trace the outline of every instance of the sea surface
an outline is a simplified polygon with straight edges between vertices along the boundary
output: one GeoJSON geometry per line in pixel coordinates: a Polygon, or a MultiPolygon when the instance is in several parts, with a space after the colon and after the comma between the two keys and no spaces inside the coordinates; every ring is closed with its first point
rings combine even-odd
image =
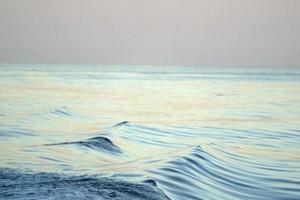
{"type": "Polygon", "coordinates": [[[300,69],[263,68],[173,67],[117,66],[39,65],[16,65],[0,64],[0,199],[73,199],[102,199],[155,200],[216,200],[279,199],[300,200],[300,69]]]}

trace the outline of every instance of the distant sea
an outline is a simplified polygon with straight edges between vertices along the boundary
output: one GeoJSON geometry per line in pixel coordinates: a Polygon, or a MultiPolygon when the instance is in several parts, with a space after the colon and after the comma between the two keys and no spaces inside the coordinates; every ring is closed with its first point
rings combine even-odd
{"type": "Polygon", "coordinates": [[[300,70],[284,68],[257,68],[241,67],[229,68],[207,67],[170,67],[128,66],[16,65],[0,64],[0,199],[20,199],[24,200],[41,199],[102,199],[193,200],[219,200],[300,199],[300,70]]]}

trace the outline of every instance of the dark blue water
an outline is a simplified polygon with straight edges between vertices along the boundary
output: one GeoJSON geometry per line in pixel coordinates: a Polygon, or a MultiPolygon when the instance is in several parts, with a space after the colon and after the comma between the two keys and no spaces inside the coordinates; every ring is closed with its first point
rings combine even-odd
{"type": "Polygon", "coordinates": [[[170,199],[174,200],[191,199],[300,199],[300,72],[294,69],[285,70],[271,69],[251,69],[185,68],[181,67],[173,68],[127,67],[83,66],[41,66],[1,65],[0,72],[0,199],[170,199]]]}

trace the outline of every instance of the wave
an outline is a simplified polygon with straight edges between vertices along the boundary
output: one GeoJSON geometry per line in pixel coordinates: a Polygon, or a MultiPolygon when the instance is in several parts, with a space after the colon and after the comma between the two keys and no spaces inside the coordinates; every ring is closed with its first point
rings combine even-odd
{"type": "Polygon", "coordinates": [[[30,200],[35,199],[86,199],[104,199],[127,200],[139,200],[143,199],[148,200],[168,200],[169,198],[160,190],[150,184],[142,183],[134,183],[116,179],[108,178],[98,178],[94,176],[68,176],[52,173],[26,173],[8,169],[0,169],[0,199],[5,199],[9,200],[18,199],[30,200]]]}
{"type": "Polygon", "coordinates": [[[23,129],[17,128],[13,128],[8,130],[6,126],[6,129],[2,129],[2,128],[1,126],[0,133],[0,137],[15,137],[30,136],[34,136],[38,135],[33,132],[34,131],[23,129]]]}
{"type": "Polygon", "coordinates": [[[176,153],[168,153],[169,156],[160,166],[145,170],[150,173],[152,180],[166,193],[169,198],[178,200],[185,199],[197,200],[202,199],[220,199],[224,200],[245,199],[300,199],[300,176],[299,159],[294,154],[291,160],[288,156],[290,152],[282,152],[278,147],[277,141],[281,141],[281,145],[300,145],[295,140],[299,139],[299,135],[288,132],[273,132],[262,130],[254,130],[250,131],[234,129],[222,130],[211,128],[172,128],[168,127],[158,128],[127,123],[116,133],[125,139],[153,147],[158,146],[171,147],[176,153]],[[209,139],[208,142],[202,142],[196,138],[209,139]],[[282,156],[287,157],[284,160],[282,156]]]}
{"type": "Polygon", "coordinates": [[[116,127],[121,126],[125,124],[129,124],[131,122],[127,121],[123,121],[123,122],[118,123],[111,127],[116,127]]]}
{"type": "MultiPolygon", "coordinates": [[[[230,159],[223,152],[212,149],[209,144],[205,149],[199,146],[193,147],[188,155],[180,157],[168,162],[158,169],[150,170],[158,184],[166,193],[172,199],[189,199],[193,200],[206,199],[254,199],[300,199],[300,179],[289,177],[283,173],[283,166],[261,169],[257,166],[253,168],[249,168],[250,162],[244,158],[243,162],[244,166],[238,165],[230,159]]],[[[259,163],[266,166],[268,164],[259,163]]],[[[291,172],[291,169],[285,172],[291,172]]]]}
{"type": "Polygon", "coordinates": [[[63,199],[67,198],[84,199],[167,199],[178,200],[187,199],[191,200],[210,199],[230,200],[251,199],[288,199],[293,200],[300,199],[300,158],[295,151],[299,145],[299,130],[280,132],[261,130],[222,129],[211,127],[160,127],[146,126],[123,121],[105,129],[105,132],[96,132],[85,139],[47,144],[35,149],[31,147],[30,151],[39,155],[43,160],[43,164],[69,170],[70,175],[50,173],[27,173],[6,169],[0,169],[0,198],[7,199],[63,199]],[[79,170],[89,175],[76,174],[79,170]],[[292,148],[279,149],[280,145],[292,148]],[[84,151],[81,147],[85,148],[92,151],[84,151]],[[42,148],[54,146],[59,148],[42,148]]]}
{"type": "Polygon", "coordinates": [[[66,142],[51,144],[46,144],[45,146],[64,145],[77,145],[86,147],[94,150],[98,150],[113,154],[122,154],[122,153],[121,149],[117,146],[109,139],[105,137],[98,136],[98,137],[89,138],[89,139],[81,141],[66,142]]]}

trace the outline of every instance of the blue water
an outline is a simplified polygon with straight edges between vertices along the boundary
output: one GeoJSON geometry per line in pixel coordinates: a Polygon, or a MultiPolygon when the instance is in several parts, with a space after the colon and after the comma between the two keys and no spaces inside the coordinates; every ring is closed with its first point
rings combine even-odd
{"type": "Polygon", "coordinates": [[[28,65],[7,65],[1,64],[0,72],[0,199],[169,199],[173,200],[198,199],[218,199],[222,200],[247,199],[300,199],[300,69],[246,68],[162,67],[124,66],[70,66],[28,65]]]}

